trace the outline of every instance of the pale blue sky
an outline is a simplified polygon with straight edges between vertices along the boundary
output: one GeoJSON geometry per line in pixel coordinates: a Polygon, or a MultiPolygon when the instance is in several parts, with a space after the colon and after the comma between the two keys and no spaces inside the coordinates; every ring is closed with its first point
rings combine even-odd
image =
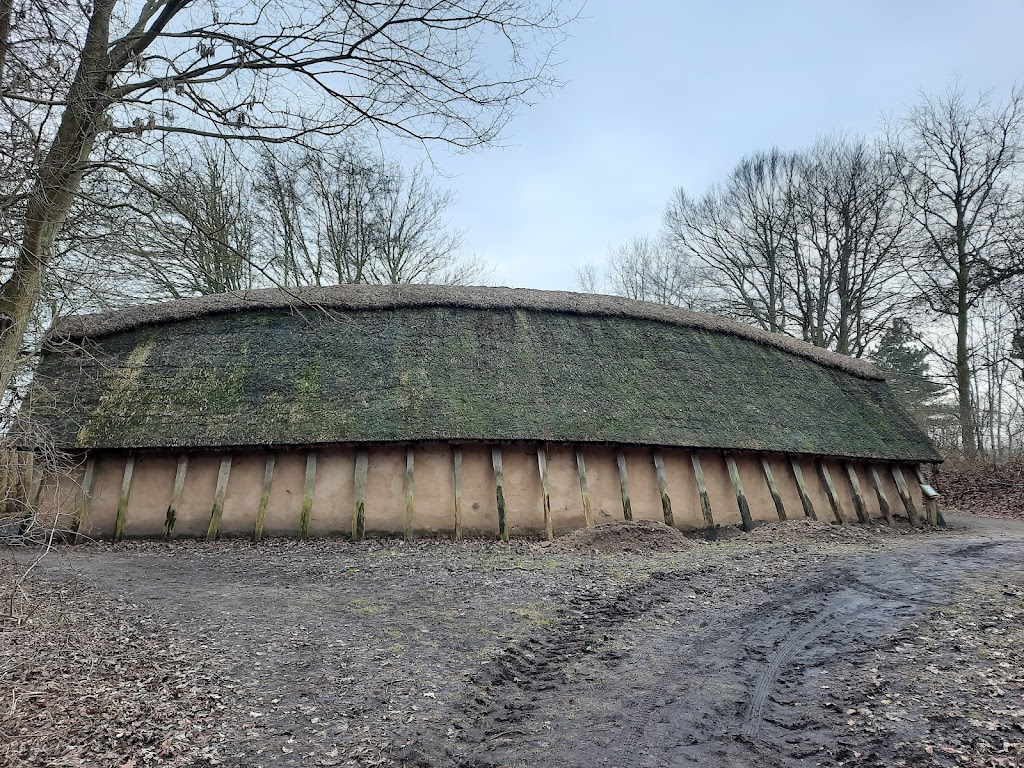
{"type": "Polygon", "coordinates": [[[506,132],[505,146],[454,157],[435,150],[434,159],[459,197],[449,221],[465,231],[467,247],[495,267],[490,282],[501,285],[574,290],[576,265],[603,260],[609,247],[638,234],[654,233],[671,191],[680,184],[696,195],[723,177],[746,152],[775,145],[792,150],[809,145],[820,134],[836,131],[868,133],[882,126],[883,116],[915,101],[919,90],[942,91],[956,79],[970,94],[985,89],[998,99],[1024,78],[1024,0],[771,1],[673,2],[669,0],[589,0],[583,17],[561,49],[559,75],[568,85],[517,117],[506,132]]]}

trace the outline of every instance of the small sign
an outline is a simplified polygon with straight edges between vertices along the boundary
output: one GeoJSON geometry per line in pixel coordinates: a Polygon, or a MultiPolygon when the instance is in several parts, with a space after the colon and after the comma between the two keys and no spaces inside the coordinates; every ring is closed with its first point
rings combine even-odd
{"type": "Polygon", "coordinates": [[[932,499],[939,498],[941,494],[932,486],[929,484],[921,484],[921,488],[924,494],[928,499],[932,499]]]}

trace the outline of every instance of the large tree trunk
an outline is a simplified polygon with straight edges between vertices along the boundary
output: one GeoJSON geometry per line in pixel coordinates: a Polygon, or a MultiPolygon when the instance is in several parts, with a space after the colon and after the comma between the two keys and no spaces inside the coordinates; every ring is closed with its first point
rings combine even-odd
{"type": "Polygon", "coordinates": [[[957,341],[955,371],[958,400],[958,410],[960,423],[963,455],[967,458],[975,458],[978,454],[978,447],[973,405],[971,395],[971,386],[972,374],[970,364],[968,344],[968,323],[969,317],[968,284],[970,268],[962,241],[959,247],[958,297],[957,312],[957,341]]]}
{"type": "Polygon", "coordinates": [[[13,7],[13,0],[0,0],[0,82],[2,82],[5,72],[7,55],[9,47],[10,25],[13,7]]]}
{"type": "Polygon", "coordinates": [[[40,167],[36,182],[28,200],[21,246],[10,276],[0,288],[0,393],[8,392],[17,373],[26,332],[40,294],[45,274],[52,261],[54,245],[62,223],[68,213],[80,186],[82,175],[96,136],[99,119],[108,105],[108,78],[111,74],[111,63],[107,51],[111,13],[116,0],[99,0],[93,10],[79,68],[68,91],[67,102],[56,135],[40,167]]]}

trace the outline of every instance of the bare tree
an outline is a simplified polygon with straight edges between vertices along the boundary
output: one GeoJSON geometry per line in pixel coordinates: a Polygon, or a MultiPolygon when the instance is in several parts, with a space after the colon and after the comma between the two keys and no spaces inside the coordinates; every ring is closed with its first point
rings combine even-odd
{"type": "Polygon", "coordinates": [[[280,253],[271,255],[270,270],[282,285],[433,282],[466,283],[482,279],[487,272],[480,260],[462,255],[462,235],[447,224],[446,215],[454,201],[452,192],[436,187],[421,165],[406,173],[400,166],[377,159],[351,141],[344,146],[305,152],[298,156],[263,153],[257,184],[268,230],[265,236],[280,253]]]}
{"type": "Polygon", "coordinates": [[[807,153],[786,153],[777,149],[752,155],[741,161],[722,186],[712,187],[704,197],[695,201],[679,190],[670,202],[663,222],[674,246],[682,254],[703,262],[718,290],[717,310],[776,333],[786,333],[844,354],[863,356],[894,318],[907,310],[901,297],[902,263],[908,221],[900,197],[900,175],[882,147],[862,140],[822,139],[807,153]]]}
{"type": "Polygon", "coordinates": [[[606,268],[602,278],[598,278],[596,269],[578,273],[582,289],[594,291],[599,285],[607,292],[635,299],[694,309],[702,307],[707,301],[707,288],[704,270],[696,261],[674,251],[664,237],[636,237],[626,243],[610,249],[606,268]]]}
{"type": "Polygon", "coordinates": [[[1016,89],[1006,104],[993,105],[983,96],[971,101],[960,91],[952,90],[942,96],[925,96],[892,129],[890,141],[895,159],[904,169],[904,192],[919,244],[909,268],[924,303],[936,314],[952,321],[956,344],[954,363],[963,453],[971,458],[979,452],[978,430],[972,400],[973,375],[970,346],[971,322],[981,300],[1011,273],[1013,253],[1004,239],[1005,223],[1013,211],[1012,185],[1019,182],[1017,175],[1022,151],[1021,132],[1024,121],[1024,93],[1016,89]]]}
{"type": "Polygon", "coordinates": [[[724,185],[712,187],[700,200],[691,199],[681,188],[672,198],[665,213],[664,224],[669,240],[680,257],[696,259],[705,265],[718,294],[716,305],[719,311],[774,332],[790,332],[791,281],[786,279],[797,250],[796,210],[794,193],[798,159],[796,155],[772,150],[744,158],[732,172],[724,185]]]}
{"type": "MultiPolygon", "coordinates": [[[[376,238],[375,234],[374,205],[379,195],[383,193],[383,175],[378,167],[366,161],[359,151],[350,146],[328,156],[323,153],[304,153],[298,163],[291,162],[296,169],[290,183],[291,195],[298,204],[275,210],[274,214],[298,242],[300,257],[293,257],[296,284],[371,283],[376,238]],[[295,220],[286,224],[290,216],[295,220]]],[[[267,156],[264,168],[278,161],[267,156]]],[[[271,170],[268,176],[273,185],[277,173],[271,170]]]]}
{"type": "Polygon", "coordinates": [[[54,247],[88,170],[97,163],[112,171],[135,175],[139,164],[166,146],[175,149],[172,137],[197,135],[230,142],[302,142],[318,135],[340,135],[362,125],[423,141],[437,140],[468,148],[494,141],[518,105],[551,84],[549,61],[553,43],[562,35],[566,19],[558,7],[524,0],[335,0],[325,3],[308,0],[227,0],[213,5],[186,0],[47,0],[13,0],[0,6],[0,170],[9,171],[0,198],[7,270],[0,292],[0,390],[12,382],[24,335],[48,272],[54,267],[54,247]]]}
{"type": "Polygon", "coordinates": [[[169,299],[250,288],[263,283],[266,256],[262,248],[262,224],[252,184],[246,172],[222,146],[204,145],[194,153],[180,153],[143,180],[135,179],[132,206],[111,205],[87,184],[82,195],[98,203],[93,226],[105,226],[108,233],[101,243],[86,247],[98,272],[102,263],[119,273],[125,300],[169,299]]]}
{"type": "Polygon", "coordinates": [[[902,258],[906,246],[908,219],[900,194],[899,174],[883,146],[833,137],[819,140],[811,150],[799,157],[797,183],[793,191],[799,245],[785,273],[793,299],[788,306],[805,340],[847,355],[862,356],[889,326],[892,320],[906,312],[902,258]]]}
{"type": "Polygon", "coordinates": [[[407,173],[397,167],[387,178],[380,195],[374,201],[379,230],[377,237],[379,256],[375,263],[377,281],[384,283],[441,282],[455,278],[455,282],[463,282],[455,256],[463,245],[461,233],[450,229],[445,223],[445,215],[455,201],[452,191],[436,189],[425,174],[422,165],[407,173]],[[453,266],[456,273],[448,272],[453,266]]]}
{"type": "Polygon", "coordinates": [[[972,322],[970,346],[973,372],[972,393],[979,451],[991,457],[1002,458],[1019,450],[1021,437],[1024,432],[1024,389],[1021,385],[1019,361],[1014,358],[1013,341],[1014,318],[1011,309],[1001,296],[995,294],[982,299],[972,322]]]}
{"type": "Polygon", "coordinates": [[[663,236],[655,237],[638,236],[621,245],[610,247],[605,264],[586,263],[576,269],[577,285],[580,290],[587,293],[603,293],[691,309],[705,309],[710,301],[710,288],[702,265],[679,254],[663,236]]]}
{"type": "Polygon", "coordinates": [[[604,277],[600,266],[592,262],[588,262],[575,268],[576,279],[578,288],[581,292],[597,294],[610,292],[605,287],[604,277]]]}
{"type": "Polygon", "coordinates": [[[352,140],[314,150],[265,152],[238,158],[222,144],[206,145],[172,158],[164,167],[132,179],[131,203],[114,202],[128,190],[107,184],[108,174],[96,174],[85,180],[78,199],[92,207],[81,219],[104,236],[88,240],[78,251],[78,262],[95,284],[106,274],[117,275],[122,303],[184,297],[270,285],[294,286],[348,283],[467,282],[484,277],[482,262],[462,256],[461,234],[448,227],[445,217],[454,197],[450,192],[436,187],[420,166],[406,174],[398,165],[376,158],[352,140]]]}

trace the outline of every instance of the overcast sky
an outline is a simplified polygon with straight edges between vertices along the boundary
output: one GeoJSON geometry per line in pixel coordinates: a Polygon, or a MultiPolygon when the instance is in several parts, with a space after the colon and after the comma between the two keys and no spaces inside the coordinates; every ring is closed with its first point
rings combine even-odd
{"type": "Polygon", "coordinates": [[[971,94],[989,89],[998,100],[1024,77],[1021,31],[1024,27],[1024,3],[1020,0],[722,0],[707,2],[660,0],[590,0],[560,53],[559,75],[568,84],[517,117],[506,132],[505,146],[454,157],[436,151],[433,157],[460,199],[449,217],[452,225],[465,231],[467,248],[493,265],[492,284],[553,289],[576,289],[575,268],[589,261],[603,262],[609,247],[635,235],[655,233],[670,192],[679,185],[695,195],[722,178],[745,153],[774,145],[797,150],[828,132],[870,133],[880,127],[885,116],[916,100],[919,90],[942,92],[955,80],[971,94]]]}

